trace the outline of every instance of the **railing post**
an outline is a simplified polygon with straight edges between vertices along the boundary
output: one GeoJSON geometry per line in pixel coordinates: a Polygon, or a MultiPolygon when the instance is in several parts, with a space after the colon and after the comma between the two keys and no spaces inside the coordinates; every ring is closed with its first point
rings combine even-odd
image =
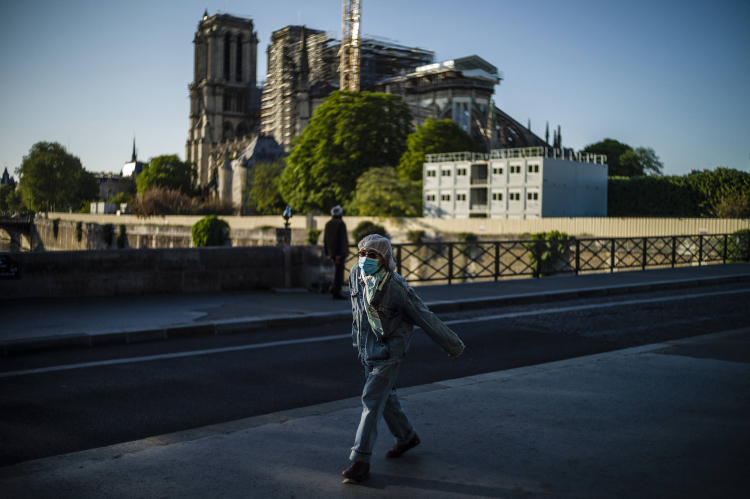
{"type": "Polygon", "coordinates": [[[577,276],[579,272],[580,268],[580,240],[576,239],[576,245],[575,266],[575,275],[577,276]]]}
{"type": "Polygon", "coordinates": [[[643,245],[642,249],[643,251],[642,266],[642,270],[646,270],[645,269],[647,265],[647,239],[645,236],[643,239],[643,245]]]}
{"type": "Polygon", "coordinates": [[[614,273],[615,263],[615,239],[613,238],[611,239],[610,260],[610,273],[614,273]]]}
{"type": "Polygon", "coordinates": [[[699,235],[699,254],[698,265],[700,266],[702,265],[703,253],[703,235],[699,235]]]}
{"type": "Polygon", "coordinates": [[[728,235],[724,233],[724,238],[723,257],[723,263],[726,264],[727,262],[728,241],[728,235]]]}
{"type": "Polygon", "coordinates": [[[541,253],[540,248],[541,244],[541,240],[535,240],[534,250],[533,248],[535,259],[534,257],[535,265],[533,271],[533,277],[538,278],[540,277],[541,257],[541,253]]]}
{"type": "Polygon", "coordinates": [[[397,273],[402,276],[402,255],[401,251],[402,247],[401,245],[397,245],[396,250],[396,255],[397,273]]]}
{"type": "Polygon", "coordinates": [[[453,244],[455,243],[448,243],[448,268],[449,266],[448,273],[448,284],[451,284],[451,281],[453,277],[453,244]]]}
{"type": "Polygon", "coordinates": [[[497,281],[499,277],[499,269],[500,249],[500,245],[499,241],[494,243],[495,247],[495,263],[494,261],[495,267],[494,271],[495,275],[495,281],[497,281]]]}
{"type": "Polygon", "coordinates": [[[675,267],[676,259],[676,240],[677,240],[676,236],[672,236],[672,246],[671,263],[671,267],[673,268],[675,267]]]}

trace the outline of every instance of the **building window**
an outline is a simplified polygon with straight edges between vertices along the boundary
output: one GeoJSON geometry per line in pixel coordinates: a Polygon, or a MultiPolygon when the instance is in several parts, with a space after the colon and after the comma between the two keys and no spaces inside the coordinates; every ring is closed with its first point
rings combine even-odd
{"type": "Polygon", "coordinates": [[[230,78],[231,50],[231,45],[230,47],[231,39],[229,33],[227,33],[224,38],[223,71],[224,80],[228,81],[230,78]]]}
{"type": "Polygon", "coordinates": [[[451,175],[451,171],[449,170],[442,170],[441,172],[441,176],[446,177],[452,176],[451,175]]]}
{"type": "Polygon", "coordinates": [[[236,45],[237,43],[236,50],[236,71],[235,78],[237,82],[242,82],[243,78],[242,52],[242,46],[243,40],[241,35],[237,37],[236,45]]]}
{"type": "Polygon", "coordinates": [[[450,194],[444,194],[442,195],[441,196],[441,201],[450,201],[450,194]]]}
{"type": "Polygon", "coordinates": [[[502,201],[503,198],[502,193],[493,193],[492,196],[492,200],[495,201],[502,201]]]}
{"type": "Polygon", "coordinates": [[[527,200],[530,201],[538,201],[538,192],[528,192],[527,195],[527,200]]]}
{"type": "Polygon", "coordinates": [[[493,172],[492,170],[493,175],[502,175],[503,173],[503,168],[501,167],[500,167],[493,168],[493,172]]]}
{"type": "Polygon", "coordinates": [[[436,170],[427,170],[427,177],[436,177],[436,170]]]}
{"type": "Polygon", "coordinates": [[[528,167],[528,172],[531,173],[538,173],[539,171],[539,165],[537,164],[533,165],[529,164],[528,167]]]}
{"type": "Polygon", "coordinates": [[[467,169],[465,168],[460,168],[458,169],[457,170],[457,176],[466,176],[467,174],[467,169]]]}
{"type": "Polygon", "coordinates": [[[456,196],[456,200],[459,201],[466,201],[466,194],[457,194],[456,196]]]}
{"type": "Polygon", "coordinates": [[[435,201],[436,196],[434,194],[432,195],[427,195],[426,197],[426,201],[435,201]]]}
{"type": "Polygon", "coordinates": [[[509,193],[509,201],[520,201],[520,193],[518,192],[513,192],[509,193]]]}
{"type": "Polygon", "coordinates": [[[521,172],[521,166],[519,165],[517,166],[513,165],[511,166],[510,167],[510,173],[513,174],[520,174],[521,172]]]}

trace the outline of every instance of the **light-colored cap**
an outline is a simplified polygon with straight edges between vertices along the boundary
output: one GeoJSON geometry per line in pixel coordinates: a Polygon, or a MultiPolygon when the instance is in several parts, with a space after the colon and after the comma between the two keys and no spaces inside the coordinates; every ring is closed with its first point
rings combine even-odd
{"type": "Polygon", "coordinates": [[[343,212],[342,208],[339,204],[331,209],[331,215],[334,216],[342,216],[343,212]]]}
{"type": "Polygon", "coordinates": [[[375,234],[370,234],[363,238],[358,244],[358,248],[360,251],[364,249],[376,251],[378,253],[383,256],[387,269],[393,272],[396,268],[396,265],[392,255],[392,248],[389,240],[381,235],[375,234]]]}

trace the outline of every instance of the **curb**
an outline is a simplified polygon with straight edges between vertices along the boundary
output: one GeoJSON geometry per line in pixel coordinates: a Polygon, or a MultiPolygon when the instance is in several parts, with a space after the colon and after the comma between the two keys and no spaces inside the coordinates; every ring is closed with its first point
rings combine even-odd
{"type": "MultiPolygon", "coordinates": [[[[290,420],[322,415],[342,410],[360,408],[361,402],[359,396],[300,408],[292,409],[161,435],[124,443],[29,461],[7,466],[0,468],[0,481],[20,477],[39,472],[63,468],[86,462],[118,459],[123,455],[153,448],[219,436],[271,424],[280,424],[290,420]]],[[[750,328],[741,328],[733,330],[707,334],[688,338],[638,346],[540,364],[446,380],[399,389],[399,394],[402,399],[412,395],[494,381],[507,381],[525,376],[543,373],[564,368],[579,367],[620,357],[660,352],[683,345],[750,332],[750,328]]]]}
{"type": "MultiPolygon", "coordinates": [[[[294,316],[231,319],[199,323],[178,324],[161,328],[94,334],[82,333],[0,341],[0,355],[5,356],[11,354],[44,349],[77,346],[96,346],[122,343],[127,344],[147,341],[177,339],[198,336],[222,335],[244,332],[251,330],[317,325],[341,321],[351,320],[351,312],[347,310],[339,312],[328,312],[312,313],[294,316]]],[[[730,276],[710,277],[655,282],[651,283],[596,287],[540,293],[533,293],[451,301],[440,301],[425,303],[433,313],[447,313],[507,306],[546,303],[577,299],[621,295],[745,282],[750,282],[750,273],[730,276]]]]}

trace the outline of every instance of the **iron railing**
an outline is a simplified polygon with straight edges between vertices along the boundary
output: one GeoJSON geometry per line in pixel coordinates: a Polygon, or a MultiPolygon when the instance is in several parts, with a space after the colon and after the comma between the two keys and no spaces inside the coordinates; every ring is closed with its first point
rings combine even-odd
{"type": "MultiPolygon", "coordinates": [[[[444,242],[393,244],[393,254],[398,273],[411,282],[462,282],[478,280],[496,280],[507,277],[526,276],[540,277],[549,275],[612,272],[623,270],[726,263],[750,261],[750,233],[732,234],[628,238],[573,238],[561,240],[476,241],[464,242],[444,242]]],[[[357,261],[357,249],[354,245],[346,264],[347,272],[357,261]]]]}

